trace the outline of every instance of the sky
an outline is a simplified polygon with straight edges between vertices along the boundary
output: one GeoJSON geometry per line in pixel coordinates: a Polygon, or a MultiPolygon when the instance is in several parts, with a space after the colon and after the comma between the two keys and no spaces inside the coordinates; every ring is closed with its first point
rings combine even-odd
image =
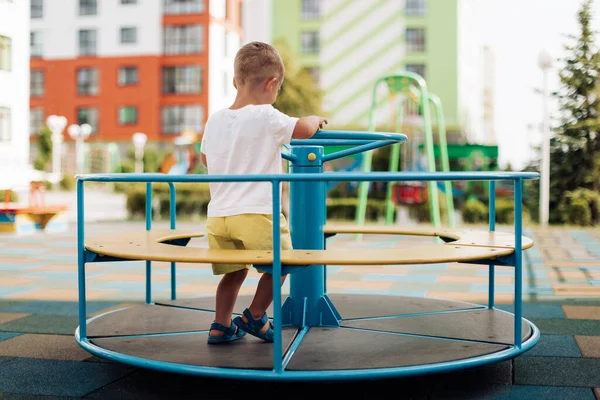
{"type": "MultiPolygon", "coordinates": [[[[543,74],[538,65],[538,55],[544,48],[556,59],[548,75],[550,92],[560,89],[558,74],[564,63],[561,59],[565,56],[564,44],[571,43],[565,35],[578,33],[577,14],[581,6],[582,0],[477,0],[484,2],[483,11],[487,29],[485,33],[486,41],[493,49],[495,60],[495,128],[496,140],[499,146],[499,163],[502,168],[509,162],[515,170],[524,167],[529,160],[537,158],[537,154],[533,147],[541,144],[542,134],[539,128],[543,120],[543,97],[535,92],[536,88],[541,89],[543,84],[543,74]]],[[[592,27],[593,31],[600,31],[600,0],[595,0],[593,8],[592,27]]],[[[550,118],[557,116],[557,104],[555,99],[549,99],[550,118]]],[[[597,34],[597,43],[600,44],[600,36],[597,34]]]]}

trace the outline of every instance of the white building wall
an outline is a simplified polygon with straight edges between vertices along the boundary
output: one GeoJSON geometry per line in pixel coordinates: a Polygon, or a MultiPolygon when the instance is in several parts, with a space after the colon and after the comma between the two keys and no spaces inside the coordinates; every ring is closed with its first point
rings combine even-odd
{"type": "Polygon", "coordinates": [[[44,0],[43,18],[31,19],[31,31],[42,31],[43,51],[43,59],[66,59],[78,57],[78,30],[83,29],[97,29],[97,53],[99,57],[151,55],[158,55],[162,53],[162,18],[162,1],[157,0],[145,1],[139,1],[135,4],[122,5],[119,0],[98,1],[97,15],[79,15],[79,0],[59,0],[61,4],[58,8],[55,0],[44,0]],[[120,31],[121,27],[137,27],[137,44],[120,44],[120,31]]]}
{"type": "Polygon", "coordinates": [[[272,0],[244,0],[242,11],[242,24],[243,34],[242,45],[253,41],[259,41],[267,43],[272,43],[272,21],[273,7],[272,0]]]}
{"type": "MultiPolygon", "coordinates": [[[[209,105],[208,116],[219,110],[230,106],[235,99],[236,91],[233,85],[233,66],[235,55],[240,46],[240,37],[236,32],[226,31],[222,23],[215,21],[209,25],[209,105]]],[[[212,2],[211,4],[211,16],[212,14],[212,2]]]]}
{"type": "MultiPolygon", "coordinates": [[[[342,0],[323,0],[322,5],[323,14],[330,15],[334,23],[321,25],[321,47],[320,51],[321,71],[320,87],[324,90],[323,109],[330,114],[331,120],[340,125],[346,124],[368,126],[368,111],[372,102],[373,90],[376,80],[382,76],[400,71],[406,52],[403,35],[405,24],[403,14],[404,2],[397,0],[386,0],[374,10],[368,1],[357,1],[346,5],[342,0]],[[362,18],[359,24],[351,23],[357,18],[362,18]]],[[[392,117],[389,107],[383,107],[376,114],[377,124],[390,123],[392,117]]],[[[376,94],[379,101],[387,98],[387,90],[381,90],[376,94]]]]}
{"type": "Polygon", "coordinates": [[[494,127],[495,121],[495,86],[494,55],[490,47],[484,47],[483,60],[484,58],[483,67],[484,84],[483,91],[484,115],[483,114],[484,122],[484,128],[483,144],[495,144],[496,140],[494,127]]]}
{"type": "Polygon", "coordinates": [[[468,141],[474,143],[482,143],[484,136],[483,65],[483,52],[482,31],[480,5],[477,0],[459,0],[458,7],[458,93],[460,124],[464,129],[468,141]]]}
{"type": "Polygon", "coordinates": [[[4,178],[10,177],[4,176],[9,167],[24,168],[28,165],[29,151],[29,67],[29,1],[16,1],[0,0],[0,35],[12,38],[11,71],[0,70],[0,107],[10,108],[11,141],[6,143],[0,142],[0,186],[4,178]]]}

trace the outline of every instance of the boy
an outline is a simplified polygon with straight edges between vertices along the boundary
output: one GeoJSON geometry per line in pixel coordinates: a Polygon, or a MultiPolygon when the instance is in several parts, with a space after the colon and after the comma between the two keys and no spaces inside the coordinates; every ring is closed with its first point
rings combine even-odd
{"type": "MultiPolygon", "coordinates": [[[[253,42],[243,46],[235,56],[233,85],[237,90],[236,99],[230,108],[216,112],[208,119],[201,145],[201,157],[210,174],[282,174],[281,146],[294,139],[308,139],[327,123],[325,118],[314,116],[300,118],[290,117],[276,110],[273,106],[284,79],[284,67],[281,57],[275,48],[262,42],[253,42]]],[[[211,200],[208,206],[206,227],[208,236],[209,248],[266,250],[272,248],[272,190],[270,182],[242,182],[228,183],[210,183],[211,200]]],[[[253,301],[241,316],[231,320],[234,305],[242,284],[248,273],[249,265],[213,264],[213,274],[223,275],[216,292],[215,320],[210,329],[208,343],[224,343],[239,339],[247,333],[269,342],[273,342],[273,330],[266,312],[273,299],[271,274],[262,273],[253,301]]],[[[292,249],[292,244],[285,217],[280,215],[282,249],[292,249]]],[[[286,277],[282,276],[282,285],[286,277]]]]}

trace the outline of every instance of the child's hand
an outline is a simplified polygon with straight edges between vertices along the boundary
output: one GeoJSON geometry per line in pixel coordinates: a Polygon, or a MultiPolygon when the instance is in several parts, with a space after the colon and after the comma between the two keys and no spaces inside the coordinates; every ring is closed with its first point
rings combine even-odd
{"type": "Polygon", "coordinates": [[[328,124],[328,123],[327,119],[322,117],[318,117],[319,119],[319,129],[323,129],[326,124],[328,124]]]}

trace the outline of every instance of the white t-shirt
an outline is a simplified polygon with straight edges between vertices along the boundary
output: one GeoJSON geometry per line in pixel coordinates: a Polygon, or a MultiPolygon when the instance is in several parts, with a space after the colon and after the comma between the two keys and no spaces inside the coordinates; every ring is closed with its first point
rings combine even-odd
{"type": "MultiPolygon", "coordinates": [[[[213,114],[207,121],[200,149],[206,156],[209,175],[229,174],[282,174],[281,145],[290,143],[298,118],[290,117],[282,113],[270,105],[249,105],[237,110],[223,109],[213,114]]],[[[211,197],[207,213],[208,217],[229,216],[248,213],[253,214],[272,214],[272,186],[270,182],[215,182],[209,184],[211,197]]]]}

